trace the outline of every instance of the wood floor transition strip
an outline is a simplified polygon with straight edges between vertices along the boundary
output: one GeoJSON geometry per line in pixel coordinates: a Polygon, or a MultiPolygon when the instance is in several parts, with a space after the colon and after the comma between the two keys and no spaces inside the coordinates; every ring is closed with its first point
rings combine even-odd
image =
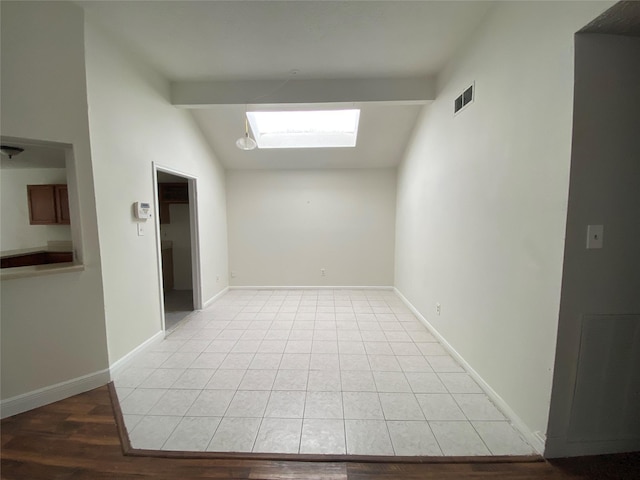
{"type": "Polygon", "coordinates": [[[392,457],[379,457],[373,461],[351,458],[341,462],[324,457],[315,461],[303,461],[301,455],[294,455],[292,460],[274,460],[259,458],[253,455],[245,459],[225,454],[215,458],[161,458],[150,452],[131,449],[117,401],[113,401],[113,386],[105,386],[2,420],[0,432],[0,478],[8,480],[49,480],[53,479],[84,480],[137,480],[151,478],[155,480],[222,479],[388,480],[392,479],[413,480],[494,479],[503,480],[583,480],[600,479],[634,480],[640,477],[640,453],[559,459],[550,461],[510,458],[505,462],[499,457],[467,457],[467,462],[461,457],[422,457],[419,462],[403,463],[392,457]]]}

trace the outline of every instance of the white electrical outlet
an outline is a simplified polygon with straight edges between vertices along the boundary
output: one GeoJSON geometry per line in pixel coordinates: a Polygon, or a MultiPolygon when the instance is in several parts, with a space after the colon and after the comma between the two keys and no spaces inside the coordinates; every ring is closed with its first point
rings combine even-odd
{"type": "Polygon", "coordinates": [[[321,276],[326,276],[326,270],[323,268],[321,268],[320,271],[321,276]]]}
{"type": "Polygon", "coordinates": [[[587,242],[586,249],[599,249],[603,248],[603,225],[588,225],[587,230],[587,242]]]}
{"type": "Polygon", "coordinates": [[[236,275],[235,271],[231,271],[230,274],[233,279],[234,277],[235,279],[236,275]]]}
{"type": "Polygon", "coordinates": [[[219,282],[220,280],[220,275],[216,275],[216,282],[219,282]]]}
{"type": "Polygon", "coordinates": [[[436,311],[437,315],[440,315],[441,313],[441,305],[440,303],[436,303],[436,311]]]}

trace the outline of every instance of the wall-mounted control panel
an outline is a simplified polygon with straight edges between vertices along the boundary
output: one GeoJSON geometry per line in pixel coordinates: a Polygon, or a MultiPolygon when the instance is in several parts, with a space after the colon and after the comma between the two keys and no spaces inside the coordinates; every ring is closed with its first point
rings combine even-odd
{"type": "Polygon", "coordinates": [[[134,214],[137,219],[145,220],[151,218],[151,207],[150,203],[146,202],[135,202],[134,205],[134,214]]]}

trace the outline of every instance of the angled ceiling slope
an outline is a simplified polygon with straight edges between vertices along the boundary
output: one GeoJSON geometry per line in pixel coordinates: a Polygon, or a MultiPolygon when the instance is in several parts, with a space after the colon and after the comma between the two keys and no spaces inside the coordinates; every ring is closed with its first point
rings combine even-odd
{"type": "Polygon", "coordinates": [[[146,2],[80,1],[90,21],[97,22],[168,79],[172,86],[172,104],[192,109],[193,115],[225,168],[360,168],[397,166],[421,108],[435,96],[434,78],[486,14],[492,2],[304,1],[187,1],[146,2]],[[242,152],[234,147],[235,141],[244,131],[243,117],[247,104],[267,109],[282,104],[295,108],[305,104],[334,108],[343,105],[362,109],[358,143],[356,148],[242,152]]]}

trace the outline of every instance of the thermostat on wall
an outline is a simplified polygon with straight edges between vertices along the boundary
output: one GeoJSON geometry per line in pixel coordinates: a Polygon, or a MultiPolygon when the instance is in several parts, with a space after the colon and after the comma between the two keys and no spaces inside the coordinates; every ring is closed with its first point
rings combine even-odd
{"type": "Polygon", "coordinates": [[[141,219],[147,219],[151,218],[151,207],[149,203],[143,202],[135,202],[134,205],[134,210],[136,218],[141,219]]]}

